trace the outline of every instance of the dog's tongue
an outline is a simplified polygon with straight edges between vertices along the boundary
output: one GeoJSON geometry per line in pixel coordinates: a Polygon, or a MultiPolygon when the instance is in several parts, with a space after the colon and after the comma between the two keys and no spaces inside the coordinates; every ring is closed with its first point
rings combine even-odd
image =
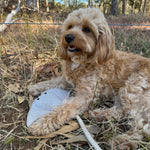
{"type": "Polygon", "coordinates": [[[69,50],[73,50],[72,51],[76,50],[76,47],[74,46],[69,46],[69,50]]]}
{"type": "Polygon", "coordinates": [[[68,51],[71,52],[79,52],[80,50],[74,46],[69,45],[68,47],[68,51]]]}

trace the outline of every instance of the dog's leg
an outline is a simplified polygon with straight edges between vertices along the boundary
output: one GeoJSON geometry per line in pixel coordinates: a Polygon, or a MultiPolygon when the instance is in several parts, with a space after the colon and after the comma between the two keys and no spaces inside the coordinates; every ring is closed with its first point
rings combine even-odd
{"type": "Polygon", "coordinates": [[[47,134],[57,129],[66,122],[71,119],[76,117],[76,115],[78,115],[84,112],[87,108],[89,103],[92,99],[92,98],[91,94],[84,92],[83,93],[82,90],[79,92],[77,92],[75,97],[71,97],[67,100],[61,105],[56,107],[53,111],[43,117],[40,118],[34,122],[33,123],[29,128],[29,132],[30,132],[35,135],[42,135],[47,134]]]}
{"type": "Polygon", "coordinates": [[[119,92],[120,96],[120,101],[125,111],[129,113],[130,115],[134,120],[134,126],[145,133],[150,136],[150,82],[148,76],[149,76],[148,74],[144,72],[145,73],[140,72],[142,73],[134,74],[126,81],[125,87],[121,88],[119,92]]]}
{"type": "Polygon", "coordinates": [[[129,124],[132,128],[124,134],[119,135],[113,138],[108,142],[112,143],[109,145],[113,145],[113,149],[118,147],[123,150],[131,149],[135,150],[137,147],[138,140],[140,142],[143,138],[144,135],[150,136],[150,85],[148,75],[147,73],[142,72],[140,73],[136,73],[130,76],[128,80],[126,82],[124,87],[122,87],[119,91],[118,100],[117,98],[116,106],[111,107],[113,108],[103,110],[99,109],[93,111],[92,114],[95,117],[100,121],[106,118],[107,119],[111,119],[111,117],[118,119],[119,119],[119,115],[121,118],[121,113],[133,119],[129,119],[129,124]]]}
{"type": "Polygon", "coordinates": [[[68,83],[63,76],[59,76],[61,77],[54,78],[51,80],[40,82],[34,85],[30,85],[28,86],[28,90],[31,95],[35,96],[42,93],[43,91],[53,88],[58,88],[65,89],[66,87],[69,88],[73,87],[73,84],[72,83],[68,83]]]}
{"type": "Polygon", "coordinates": [[[104,119],[111,120],[113,118],[117,119],[118,120],[121,118],[123,111],[122,109],[116,106],[113,106],[113,107],[105,109],[101,109],[100,107],[100,109],[96,109],[92,111],[90,111],[90,115],[98,121],[103,121],[104,119]]]}
{"type": "Polygon", "coordinates": [[[150,136],[150,84],[148,76],[150,76],[145,72],[142,72],[138,73],[132,74],[126,82],[124,87],[121,88],[119,92],[120,102],[124,110],[132,119],[129,123],[131,127],[131,128],[129,131],[122,135],[119,135],[114,141],[119,144],[119,147],[124,150],[129,149],[137,149],[137,144],[139,140],[139,142],[143,139],[144,135],[149,136],[150,136]]]}
{"type": "MultiPolygon", "coordinates": [[[[127,150],[129,149],[136,150],[138,145],[137,146],[138,141],[140,142],[143,138],[142,132],[136,128],[132,128],[135,127],[134,123],[136,122],[132,121],[133,120],[126,118],[131,121],[126,125],[128,126],[128,124],[131,129],[123,134],[120,134],[116,136],[112,137],[108,140],[109,145],[111,146],[111,150],[119,150],[117,149],[123,150],[127,150]]],[[[91,113],[92,116],[98,120],[96,121],[103,121],[104,119],[111,120],[113,118],[115,118],[118,122],[120,120],[123,115],[123,111],[115,106],[109,109],[104,109],[106,110],[99,109],[95,110],[92,112],[91,113]]]]}

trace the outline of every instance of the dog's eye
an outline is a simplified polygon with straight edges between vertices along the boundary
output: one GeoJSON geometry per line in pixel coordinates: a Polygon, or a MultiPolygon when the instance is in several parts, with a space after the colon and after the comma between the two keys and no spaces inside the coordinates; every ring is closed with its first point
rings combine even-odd
{"type": "Polygon", "coordinates": [[[87,33],[91,32],[91,31],[88,27],[84,27],[83,30],[83,31],[87,33]]]}
{"type": "Polygon", "coordinates": [[[71,24],[68,28],[68,29],[72,29],[73,27],[71,24]]]}

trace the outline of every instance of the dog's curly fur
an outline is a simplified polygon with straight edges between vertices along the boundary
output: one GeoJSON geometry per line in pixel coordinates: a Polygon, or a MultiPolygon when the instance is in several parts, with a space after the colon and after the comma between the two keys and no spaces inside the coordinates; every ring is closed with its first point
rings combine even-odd
{"type": "MultiPolygon", "coordinates": [[[[111,116],[116,118],[120,116],[120,114],[124,114],[128,115],[134,119],[131,123],[133,127],[126,135],[130,135],[130,137],[142,139],[142,132],[150,136],[150,65],[150,59],[137,55],[115,50],[115,42],[106,20],[101,12],[96,8],[87,8],[73,11],[63,23],[62,30],[58,52],[63,61],[63,75],[60,77],[33,85],[29,86],[29,91],[34,95],[38,94],[47,89],[56,87],[65,89],[68,88],[73,88],[76,92],[75,97],[70,97],[70,100],[57,107],[50,113],[36,120],[29,128],[29,132],[35,135],[40,135],[47,134],[57,129],[67,121],[84,112],[87,108],[89,104],[93,99],[93,96],[98,97],[102,95],[114,97],[115,103],[112,108],[104,110],[99,109],[91,113],[95,116],[107,116],[111,118],[111,116]]],[[[121,149],[126,149],[125,146],[121,149]]]]}

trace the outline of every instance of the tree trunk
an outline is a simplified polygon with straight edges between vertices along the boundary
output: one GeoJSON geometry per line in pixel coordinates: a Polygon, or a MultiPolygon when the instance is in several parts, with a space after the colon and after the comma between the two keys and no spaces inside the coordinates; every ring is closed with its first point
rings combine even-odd
{"type": "Polygon", "coordinates": [[[77,0],[75,1],[76,3],[76,8],[78,8],[78,1],[77,0]]]}
{"type": "Polygon", "coordinates": [[[39,0],[37,0],[37,10],[39,14],[39,0]]]}
{"type": "Polygon", "coordinates": [[[106,14],[106,0],[104,0],[103,5],[103,13],[106,14]]]}
{"type": "Polygon", "coordinates": [[[73,6],[73,0],[70,0],[70,6],[73,6]]]}
{"type": "Polygon", "coordinates": [[[68,6],[70,7],[71,6],[70,1],[71,0],[68,0],[68,6]]]}
{"type": "Polygon", "coordinates": [[[26,0],[26,5],[30,8],[34,10],[37,10],[37,0],[26,0]]]}
{"type": "Polygon", "coordinates": [[[125,14],[126,12],[126,8],[127,0],[123,0],[122,3],[122,14],[126,15],[125,14]]]}
{"type": "Polygon", "coordinates": [[[135,13],[135,1],[133,1],[132,9],[132,13],[135,13]]]}
{"type": "Polygon", "coordinates": [[[88,6],[89,8],[91,4],[91,0],[88,0],[88,6]]]}
{"type": "Polygon", "coordinates": [[[142,4],[143,0],[140,0],[139,11],[140,12],[141,12],[142,4]]]}
{"type": "Polygon", "coordinates": [[[5,24],[0,25],[0,32],[4,32],[2,31],[6,30],[7,27],[9,23],[13,23],[16,19],[12,20],[13,16],[17,14],[20,10],[20,7],[21,3],[19,0],[19,2],[16,9],[11,11],[10,15],[9,13],[8,15],[4,23],[5,24]]]}
{"type": "Polygon", "coordinates": [[[144,1],[143,14],[146,15],[146,10],[147,0],[144,1]]]}
{"type": "Polygon", "coordinates": [[[119,1],[115,0],[112,0],[111,7],[111,14],[113,15],[117,15],[117,2],[119,1]]]}
{"type": "Polygon", "coordinates": [[[46,11],[48,14],[49,10],[48,0],[44,1],[46,2],[46,11]]]}
{"type": "Polygon", "coordinates": [[[55,0],[52,0],[51,5],[51,6],[54,10],[55,6],[55,0]]]}
{"type": "Polygon", "coordinates": [[[93,0],[91,0],[91,5],[93,8],[93,0]]]}

